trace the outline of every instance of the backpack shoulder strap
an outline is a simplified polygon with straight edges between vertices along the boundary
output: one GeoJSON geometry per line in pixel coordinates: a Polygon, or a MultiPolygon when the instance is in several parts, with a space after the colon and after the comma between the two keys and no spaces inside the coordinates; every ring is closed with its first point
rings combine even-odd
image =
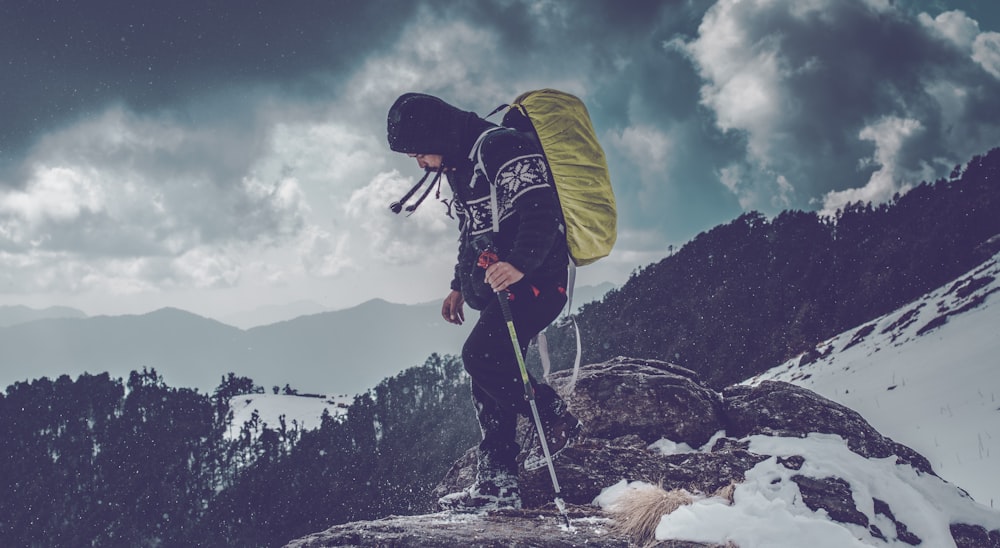
{"type": "Polygon", "coordinates": [[[499,212],[496,186],[493,181],[489,179],[482,156],[482,145],[488,135],[493,132],[502,129],[502,127],[494,127],[486,130],[479,136],[473,146],[468,159],[474,163],[474,168],[472,176],[474,180],[478,173],[482,173],[487,180],[490,190],[490,202],[492,222],[492,229],[494,233],[499,233],[499,212]]]}
{"type": "Polygon", "coordinates": [[[481,133],[475,142],[470,152],[468,159],[474,163],[474,174],[477,172],[481,172],[485,175],[486,174],[485,165],[482,158],[482,146],[487,135],[495,131],[503,129],[502,127],[494,127],[486,130],[481,133]]]}

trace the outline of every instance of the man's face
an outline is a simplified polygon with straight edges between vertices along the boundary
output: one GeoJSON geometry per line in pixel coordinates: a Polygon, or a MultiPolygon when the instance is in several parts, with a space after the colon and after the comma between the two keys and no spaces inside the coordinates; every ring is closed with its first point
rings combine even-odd
{"type": "Polygon", "coordinates": [[[418,164],[421,169],[438,169],[442,166],[443,156],[439,154],[424,154],[408,153],[408,156],[415,158],[418,164]]]}

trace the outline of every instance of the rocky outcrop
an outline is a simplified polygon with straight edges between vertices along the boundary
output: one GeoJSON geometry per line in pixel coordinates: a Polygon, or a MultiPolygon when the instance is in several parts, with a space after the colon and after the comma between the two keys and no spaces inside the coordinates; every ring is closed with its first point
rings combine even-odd
{"type": "MultiPolygon", "coordinates": [[[[569,398],[571,410],[586,424],[585,437],[564,452],[555,463],[563,498],[570,506],[571,528],[563,526],[552,502],[554,494],[547,469],[521,473],[522,497],[527,510],[482,516],[457,516],[443,513],[426,516],[394,517],[376,521],[342,525],[295,542],[288,546],[400,545],[413,546],[564,546],[596,543],[603,546],[627,546],[629,541],[593,502],[604,489],[625,480],[637,480],[706,496],[745,480],[748,470],[775,456],[752,450],[754,436],[801,438],[817,433],[839,436],[853,453],[869,459],[890,459],[920,475],[934,475],[926,458],[878,433],[857,413],[808,390],[780,382],[764,382],[757,386],[732,386],[718,394],[687,369],[659,361],[620,358],[582,368],[573,394],[569,398]],[[680,445],[680,451],[658,451],[658,439],[680,445]]],[[[815,456],[778,455],[777,465],[793,473],[788,476],[811,511],[823,510],[828,519],[852,526],[875,539],[919,545],[922,540],[890,504],[877,498],[866,502],[862,493],[853,492],[851,482],[832,473],[816,478],[815,456]]],[[[999,546],[1000,532],[974,523],[951,523],[951,536],[958,547],[999,546]]],[[[452,468],[435,491],[438,496],[470,485],[475,471],[475,452],[471,448],[452,468]]],[[[715,545],[666,540],[661,546],[711,546],[715,545]]],[[[522,439],[531,439],[530,425],[525,420],[521,425],[522,439]]],[[[564,383],[568,371],[553,376],[554,387],[564,383]]],[[[947,485],[960,497],[961,491],[947,485]]]]}
{"type": "MultiPolygon", "coordinates": [[[[613,532],[611,520],[600,511],[592,506],[568,505],[567,512],[572,526],[559,525],[563,518],[551,504],[549,508],[516,511],[508,510],[482,515],[441,513],[423,516],[396,516],[374,521],[345,524],[293,541],[286,548],[324,548],[334,546],[367,546],[421,548],[468,548],[472,547],[511,548],[567,548],[588,545],[612,548],[627,548],[633,545],[627,536],[613,532]]],[[[694,542],[672,541],[661,544],[660,548],[714,548],[715,545],[694,542]]]]}
{"type": "Polygon", "coordinates": [[[921,472],[934,474],[928,460],[906,446],[896,443],[877,432],[855,411],[822,397],[808,389],[782,382],[764,382],[755,387],[743,386],[728,387],[723,393],[725,405],[723,414],[726,418],[725,425],[727,437],[740,438],[757,434],[776,436],[802,436],[808,433],[824,433],[840,435],[855,453],[868,458],[885,458],[894,455],[899,463],[909,464],[921,472]]]}

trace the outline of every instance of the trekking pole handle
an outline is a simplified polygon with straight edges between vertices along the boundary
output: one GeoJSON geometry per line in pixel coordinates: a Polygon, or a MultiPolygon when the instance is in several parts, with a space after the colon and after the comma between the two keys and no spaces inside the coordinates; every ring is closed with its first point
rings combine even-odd
{"type": "MultiPolygon", "coordinates": [[[[502,312],[505,321],[509,323],[513,321],[511,310],[508,301],[511,300],[511,293],[506,289],[496,292],[498,298],[500,302],[502,312]]],[[[488,248],[482,251],[478,258],[477,265],[485,270],[494,264],[500,262],[498,255],[492,249],[488,248]]]]}

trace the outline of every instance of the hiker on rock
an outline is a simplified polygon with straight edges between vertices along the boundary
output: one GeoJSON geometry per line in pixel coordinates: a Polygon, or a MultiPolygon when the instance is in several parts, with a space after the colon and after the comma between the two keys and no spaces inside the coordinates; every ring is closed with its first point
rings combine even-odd
{"type": "MultiPolygon", "coordinates": [[[[388,142],[391,150],[412,156],[427,175],[401,201],[409,200],[431,173],[435,176],[411,210],[426,197],[444,173],[447,177],[461,232],[457,264],[441,312],[444,320],[460,326],[465,320],[464,303],[481,313],[462,349],[462,360],[472,380],[472,395],[483,438],[477,449],[477,476],[474,484],[465,490],[442,497],[438,502],[447,509],[471,510],[521,507],[516,458],[520,450],[515,438],[518,415],[532,417],[519,367],[497,294],[506,290],[511,294],[509,304],[523,357],[529,341],[557,317],[566,303],[568,253],[561,210],[545,157],[536,139],[526,132],[500,127],[428,94],[406,93],[397,99],[388,113],[388,142]],[[498,261],[481,261],[484,253],[494,253],[498,261]]],[[[572,442],[582,427],[555,390],[530,378],[549,449],[554,457],[572,442]]],[[[546,466],[539,447],[533,447],[524,463],[528,469],[546,466]]],[[[404,204],[395,203],[393,209],[398,213],[404,204]]]]}

